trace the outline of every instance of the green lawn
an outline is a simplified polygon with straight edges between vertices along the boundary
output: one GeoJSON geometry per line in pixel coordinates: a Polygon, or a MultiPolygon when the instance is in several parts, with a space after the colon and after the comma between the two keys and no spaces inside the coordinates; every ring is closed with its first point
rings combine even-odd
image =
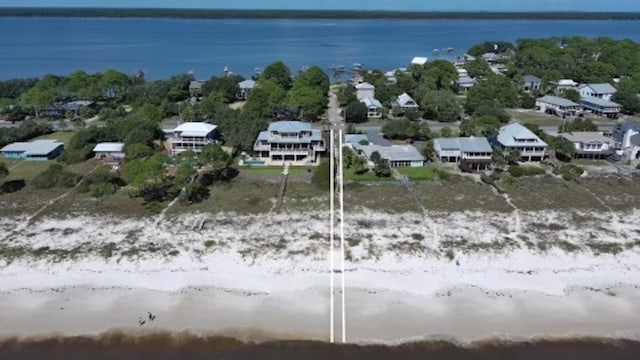
{"type": "Polygon", "coordinates": [[[13,159],[3,159],[3,161],[7,160],[11,160],[11,162],[5,162],[9,168],[9,176],[4,180],[17,180],[22,179],[28,182],[34,178],[39,174],[48,168],[50,165],[55,163],[55,161],[32,161],[13,159]]]}
{"type": "Polygon", "coordinates": [[[559,117],[547,114],[540,113],[533,110],[515,111],[517,110],[508,110],[508,112],[514,121],[521,123],[529,123],[536,124],[540,126],[558,126],[563,123],[563,119],[559,117]]]}
{"type": "Polygon", "coordinates": [[[437,178],[437,174],[432,167],[405,167],[401,168],[396,169],[399,173],[408,177],[412,181],[432,181],[437,178]]]}
{"type": "Polygon", "coordinates": [[[59,132],[55,132],[50,134],[43,135],[35,138],[36,139],[54,139],[59,141],[65,144],[66,145],[68,145],[71,139],[75,133],[71,131],[65,131],[67,132],[60,131],[59,132]]]}
{"type": "Polygon", "coordinates": [[[385,181],[389,181],[396,180],[392,177],[377,177],[374,172],[370,170],[362,174],[356,174],[354,168],[347,168],[344,173],[345,177],[345,181],[355,181],[372,182],[385,181]]]}

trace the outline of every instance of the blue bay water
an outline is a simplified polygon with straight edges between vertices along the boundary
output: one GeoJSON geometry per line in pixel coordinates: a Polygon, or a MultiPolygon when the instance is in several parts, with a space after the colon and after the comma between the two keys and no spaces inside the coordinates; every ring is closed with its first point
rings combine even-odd
{"type": "Polygon", "coordinates": [[[514,41],[519,38],[528,37],[538,38],[559,35],[607,36],[618,39],[628,38],[640,42],[640,22],[636,21],[440,20],[268,20],[242,19],[222,20],[65,18],[0,18],[0,79],[39,76],[49,73],[67,74],[76,69],[83,69],[89,72],[103,71],[112,68],[131,74],[142,68],[150,79],[166,78],[177,73],[193,71],[197,78],[203,79],[222,74],[225,66],[234,72],[247,76],[252,75],[256,67],[262,68],[277,59],[285,61],[294,71],[304,66],[318,65],[326,69],[334,65],[350,66],[354,63],[361,63],[368,68],[389,69],[406,66],[413,56],[435,57],[431,50],[451,47],[456,49],[449,57],[460,55],[473,44],[488,40],[514,41]]]}

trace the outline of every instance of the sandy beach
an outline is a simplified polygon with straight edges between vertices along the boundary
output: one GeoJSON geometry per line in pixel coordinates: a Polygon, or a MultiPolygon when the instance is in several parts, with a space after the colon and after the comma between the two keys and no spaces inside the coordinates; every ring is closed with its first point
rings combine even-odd
{"type": "MultiPolygon", "coordinates": [[[[18,218],[0,220],[5,254],[0,263],[0,336],[93,335],[116,329],[139,332],[164,331],[228,335],[248,340],[293,339],[328,340],[329,328],[328,214],[321,212],[254,216],[227,214],[194,214],[164,219],[109,219],[85,216],[61,219],[45,218],[30,224],[18,218]],[[153,322],[148,320],[147,311],[158,316],[153,322]],[[137,322],[140,317],[147,319],[143,327],[137,322]]],[[[498,337],[521,338],[592,336],[636,339],[640,333],[640,231],[640,212],[601,213],[547,212],[394,214],[366,212],[348,217],[346,280],[347,336],[351,342],[395,342],[439,337],[465,342],[498,337]]]]}

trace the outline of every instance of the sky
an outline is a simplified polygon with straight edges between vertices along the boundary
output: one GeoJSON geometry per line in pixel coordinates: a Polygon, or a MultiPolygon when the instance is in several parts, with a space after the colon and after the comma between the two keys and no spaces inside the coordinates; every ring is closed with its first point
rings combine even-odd
{"type": "Polygon", "coordinates": [[[141,7],[164,8],[207,8],[230,9],[323,9],[356,10],[388,10],[405,11],[409,10],[438,11],[640,11],[640,1],[636,0],[491,0],[132,0],[0,0],[0,7],[141,7]]]}

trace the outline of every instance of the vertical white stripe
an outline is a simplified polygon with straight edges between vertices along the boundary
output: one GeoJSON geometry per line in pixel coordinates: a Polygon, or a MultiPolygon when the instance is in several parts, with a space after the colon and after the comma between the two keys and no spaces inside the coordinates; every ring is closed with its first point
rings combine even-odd
{"type": "Polygon", "coordinates": [[[335,207],[334,202],[335,193],[334,185],[335,179],[334,158],[335,154],[334,143],[334,131],[332,128],[330,131],[330,245],[329,249],[330,265],[330,343],[334,343],[334,221],[335,223],[334,212],[335,207]]]}
{"type": "Polygon", "coordinates": [[[342,315],[342,342],[346,344],[346,318],[345,295],[345,254],[344,231],[344,179],[343,156],[343,130],[339,129],[339,175],[340,182],[339,186],[340,190],[340,232],[341,254],[341,287],[342,291],[341,295],[342,315]]]}

